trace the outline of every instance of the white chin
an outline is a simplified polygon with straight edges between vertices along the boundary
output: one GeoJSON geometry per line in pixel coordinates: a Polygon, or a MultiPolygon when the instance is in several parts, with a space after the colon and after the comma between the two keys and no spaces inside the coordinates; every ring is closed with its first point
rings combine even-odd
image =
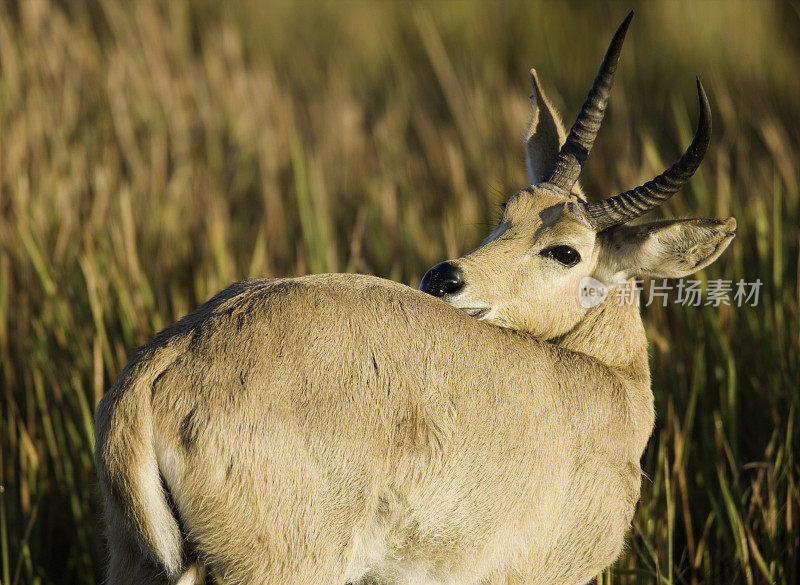
{"type": "Polygon", "coordinates": [[[469,315],[478,319],[482,319],[484,317],[489,313],[490,309],[483,307],[459,307],[459,309],[463,311],[469,315]]]}

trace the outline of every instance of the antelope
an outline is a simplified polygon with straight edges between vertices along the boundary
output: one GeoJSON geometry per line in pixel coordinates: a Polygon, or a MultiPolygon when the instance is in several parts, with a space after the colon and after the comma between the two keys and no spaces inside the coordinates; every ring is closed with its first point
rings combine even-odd
{"type": "Polygon", "coordinates": [[[693,140],[679,161],[644,186],[589,203],[577,181],[603,118],[631,12],[615,33],[586,101],[568,135],[532,70],[532,115],[524,137],[529,185],[509,198],[500,222],[477,249],[427,271],[418,290],[367,275],[332,274],[237,282],[140,347],[97,408],[95,457],[106,509],[110,583],[195,583],[208,567],[227,584],[585,584],[619,555],[640,494],[640,459],[655,423],[646,344],[638,303],[619,304],[612,295],[588,308],[577,299],[581,280],[590,277],[616,291],[633,277],[684,277],[714,262],[735,236],[735,219],[681,219],[634,225],[627,223],[662,204],[691,177],[706,152],[711,132],[710,104],[698,79],[699,121],[693,140]]]}

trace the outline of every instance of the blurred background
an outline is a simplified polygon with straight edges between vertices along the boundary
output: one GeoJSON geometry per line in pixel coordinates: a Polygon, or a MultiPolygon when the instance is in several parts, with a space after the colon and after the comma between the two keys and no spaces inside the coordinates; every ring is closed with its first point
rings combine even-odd
{"type": "Polygon", "coordinates": [[[604,125],[582,179],[590,196],[608,195],[641,184],[677,159],[691,138],[697,111],[694,77],[702,77],[715,115],[711,149],[695,179],[654,216],[737,216],[738,237],[717,263],[694,278],[763,281],[758,306],[686,307],[673,304],[643,308],[650,339],[658,424],[643,460],[643,492],[626,551],[616,565],[599,576],[600,583],[798,583],[800,347],[800,194],[800,8],[796,2],[650,0],[646,2],[378,2],[29,0],[17,3],[1,0],[0,10],[0,583],[99,583],[105,561],[93,464],[92,411],[135,347],[236,279],[334,271],[368,272],[416,286],[427,267],[473,248],[498,218],[502,201],[525,184],[520,136],[528,117],[529,67],[534,66],[554,103],[570,124],[583,101],[613,31],[631,7],[636,9],[604,125]]]}

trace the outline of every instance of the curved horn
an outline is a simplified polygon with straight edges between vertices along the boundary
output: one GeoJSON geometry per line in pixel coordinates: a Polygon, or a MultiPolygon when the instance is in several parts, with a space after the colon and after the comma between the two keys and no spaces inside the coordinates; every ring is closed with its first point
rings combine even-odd
{"type": "Polygon", "coordinates": [[[623,42],[630,22],[633,16],[632,10],[619,26],[611,41],[594,82],[580,113],[571,129],[546,182],[570,192],[578,177],[592,147],[603,118],[609,97],[623,42]]]}
{"type": "Polygon", "coordinates": [[[698,77],[697,85],[700,108],[697,130],[691,143],[678,162],[658,176],[641,186],[609,198],[590,203],[584,205],[584,215],[594,229],[599,232],[606,228],[625,223],[640,216],[661,204],[679,190],[696,171],[706,152],[710,140],[712,126],[710,106],[702,84],[698,77]]]}

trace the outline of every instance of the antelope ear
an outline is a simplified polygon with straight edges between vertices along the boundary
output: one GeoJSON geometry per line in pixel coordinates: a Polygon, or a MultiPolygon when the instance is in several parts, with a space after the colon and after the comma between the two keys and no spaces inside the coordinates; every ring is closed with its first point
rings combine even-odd
{"type": "MultiPolygon", "coordinates": [[[[527,129],[523,137],[526,153],[526,168],[529,185],[535,185],[544,181],[546,176],[553,168],[558,154],[566,139],[566,133],[560,116],[543,92],[535,69],[531,69],[532,93],[530,97],[531,101],[531,114],[527,129]]],[[[577,182],[572,191],[582,199],[586,198],[577,182]]]]}
{"type": "Polygon", "coordinates": [[[596,277],[603,282],[619,282],[635,276],[665,278],[678,278],[687,276],[709,265],[721,255],[735,235],[736,220],[732,217],[725,220],[707,219],[691,219],[669,220],[632,226],[624,225],[616,226],[598,233],[600,248],[596,277]]]}

